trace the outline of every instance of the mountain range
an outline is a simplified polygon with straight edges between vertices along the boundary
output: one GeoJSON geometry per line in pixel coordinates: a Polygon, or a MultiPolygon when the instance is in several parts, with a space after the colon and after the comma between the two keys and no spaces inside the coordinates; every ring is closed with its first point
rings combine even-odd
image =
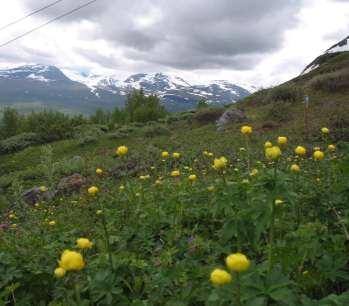
{"type": "Polygon", "coordinates": [[[212,104],[226,104],[233,103],[249,95],[255,88],[247,89],[223,80],[214,81],[206,85],[193,85],[179,77],[160,73],[141,73],[132,75],[122,81],[111,75],[107,76],[67,71],[63,71],[54,66],[36,64],[22,66],[4,70],[0,70],[0,105],[11,105],[19,108],[23,111],[45,107],[67,112],[92,113],[98,108],[111,109],[116,106],[120,107],[124,105],[127,96],[132,90],[142,88],[146,95],[155,94],[160,97],[161,101],[169,111],[180,111],[194,109],[199,99],[203,99],[212,104]]]}

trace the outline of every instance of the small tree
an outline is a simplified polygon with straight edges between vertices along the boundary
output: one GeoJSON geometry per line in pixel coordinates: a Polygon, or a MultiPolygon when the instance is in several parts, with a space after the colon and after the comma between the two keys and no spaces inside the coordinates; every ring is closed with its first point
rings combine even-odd
{"type": "Polygon", "coordinates": [[[3,111],[3,116],[1,122],[1,138],[7,138],[15,135],[19,133],[20,131],[21,126],[23,118],[19,115],[18,111],[12,108],[6,107],[3,111]]]}
{"type": "Polygon", "coordinates": [[[197,109],[203,109],[208,107],[209,106],[207,102],[204,98],[200,98],[197,103],[197,109]]]}
{"type": "Polygon", "coordinates": [[[165,116],[167,112],[166,111],[159,98],[155,95],[145,96],[145,95],[142,89],[140,90],[135,90],[128,95],[126,102],[125,109],[125,113],[128,121],[132,122],[136,121],[137,122],[145,122],[149,121],[156,120],[165,116]]]}

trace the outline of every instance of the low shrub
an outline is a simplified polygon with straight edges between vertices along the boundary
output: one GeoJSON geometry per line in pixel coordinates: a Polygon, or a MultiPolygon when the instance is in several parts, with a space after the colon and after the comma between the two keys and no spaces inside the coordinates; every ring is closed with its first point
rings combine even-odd
{"type": "Polygon", "coordinates": [[[347,90],[349,87],[349,70],[345,69],[339,71],[325,74],[319,75],[313,78],[309,83],[309,85],[312,89],[317,90],[325,91],[331,93],[347,90]]]}
{"type": "Polygon", "coordinates": [[[266,99],[270,102],[275,102],[280,101],[285,102],[294,103],[303,99],[304,94],[302,89],[299,87],[294,85],[288,84],[280,86],[278,86],[268,90],[268,95],[267,93],[266,99]]]}
{"type": "Polygon", "coordinates": [[[150,127],[145,127],[143,131],[145,136],[148,137],[153,137],[163,135],[169,135],[171,134],[170,130],[166,128],[163,126],[148,126],[150,127]]]}
{"type": "Polygon", "coordinates": [[[39,136],[35,133],[21,133],[23,134],[16,135],[1,141],[0,144],[0,154],[4,154],[16,152],[35,144],[41,143],[42,141],[39,136]]]}
{"type": "Polygon", "coordinates": [[[205,108],[198,111],[194,114],[193,119],[201,124],[205,124],[212,123],[216,122],[223,113],[224,113],[225,109],[223,108],[205,108]]]}

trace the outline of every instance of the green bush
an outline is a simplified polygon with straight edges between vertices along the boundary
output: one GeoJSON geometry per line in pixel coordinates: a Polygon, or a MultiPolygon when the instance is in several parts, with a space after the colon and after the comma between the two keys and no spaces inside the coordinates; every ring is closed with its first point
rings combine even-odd
{"type": "Polygon", "coordinates": [[[333,93],[346,90],[349,88],[349,70],[345,69],[336,72],[323,74],[324,75],[319,75],[315,77],[311,80],[309,84],[311,88],[315,90],[319,90],[328,92],[333,93]]]}
{"type": "Polygon", "coordinates": [[[170,130],[163,126],[148,126],[150,127],[145,127],[143,131],[144,131],[144,135],[147,137],[153,137],[163,135],[169,135],[171,134],[170,130]]]}
{"type": "Polygon", "coordinates": [[[197,111],[193,117],[193,119],[202,124],[205,124],[212,123],[219,119],[219,118],[224,112],[225,111],[224,108],[205,108],[197,111]]]}
{"type": "Polygon", "coordinates": [[[43,142],[43,138],[42,140],[36,133],[21,133],[23,134],[16,135],[1,141],[0,142],[0,154],[4,154],[16,152],[28,147],[34,144],[37,144],[43,142]]]}
{"type": "Polygon", "coordinates": [[[303,95],[304,95],[303,91],[300,87],[293,85],[281,85],[283,86],[278,86],[274,88],[273,88],[268,91],[267,100],[271,102],[275,101],[280,101],[294,103],[303,99],[303,95]]]}
{"type": "Polygon", "coordinates": [[[289,121],[293,118],[292,114],[292,110],[293,106],[291,103],[287,102],[279,101],[275,101],[277,102],[272,103],[270,108],[269,110],[266,114],[264,119],[266,120],[270,120],[278,122],[282,122],[289,121]]]}

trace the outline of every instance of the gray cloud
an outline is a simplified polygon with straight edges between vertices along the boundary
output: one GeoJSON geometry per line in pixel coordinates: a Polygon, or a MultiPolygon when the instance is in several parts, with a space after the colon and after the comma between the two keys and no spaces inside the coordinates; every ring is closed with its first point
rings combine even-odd
{"type": "MultiPolygon", "coordinates": [[[[94,4],[61,21],[66,23],[90,20],[96,24],[95,32],[86,33],[86,40],[98,38],[106,40],[113,46],[122,50],[125,57],[131,60],[145,62],[159,66],[170,67],[178,69],[199,69],[224,68],[241,70],[254,68],[263,54],[278,50],[282,46],[284,32],[297,24],[297,14],[304,0],[270,0],[266,1],[256,0],[178,0],[174,1],[152,0],[123,1],[117,0],[99,0],[94,4]]],[[[49,18],[63,13],[87,1],[66,1],[46,11],[42,18],[49,18]]],[[[27,9],[32,10],[42,6],[42,0],[22,0],[27,9]]],[[[87,57],[97,62],[106,63],[105,57],[97,55],[87,57]]]]}

